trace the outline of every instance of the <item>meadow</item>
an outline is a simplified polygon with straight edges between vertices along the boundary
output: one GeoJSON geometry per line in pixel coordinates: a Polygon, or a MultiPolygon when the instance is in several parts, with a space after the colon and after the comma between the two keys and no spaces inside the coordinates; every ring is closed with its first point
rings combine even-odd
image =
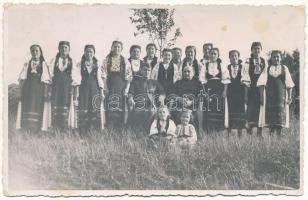
{"type": "Polygon", "coordinates": [[[190,190],[231,190],[298,189],[300,184],[300,148],[299,125],[298,120],[293,120],[289,130],[284,130],[280,139],[274,135],[270,136],[266,128],[263,139],[259,139],[255,134],[251,136],[244,133],[242,138],[238,138],[235,132],[228,137],[227,132],[219,132],[204,136],[194,148],[183,148],[171,146],[164,143],[158,143],[156,149],[150,144],[145,132],[135,133],[130,131],[118,130],[93,131],[85,137],[81,137],[77,134],[66,132],[49,132],[34,134],[14,130],[14,119],[10,118],[9,129],[8,153],[9,159],[9,188],[14,189],[59,189],[70,190],[74,189],[92,190],[113,189],[190,190]]]}
{"type": "Polygon", "coordinates": [[[299,120],[291,114],[290,128],[283,130],[281,138],[269,134],[268,129],[264,129],[263,139],[258,138],[255,132],[252,136],[244,133],[242,138],[238,138],[236,132],[228,136],[227,132],[218,132],[204,135],[193,148],[182,148],[161,142],[155,147],[149,142],[146,132],[140,132],[136,133],[129,130],[119,129],[115,130],[93,131],[85,137],[69,132],[60,132],[56,131],[33,134],[15,130],[15,122],[18,99],[18,86],[13,84],[9,87],[8,146],[8,187],[13,190],[77,190],[139,189],[146,190],[273,190],[300,189],[300,141],[299,120]]]}

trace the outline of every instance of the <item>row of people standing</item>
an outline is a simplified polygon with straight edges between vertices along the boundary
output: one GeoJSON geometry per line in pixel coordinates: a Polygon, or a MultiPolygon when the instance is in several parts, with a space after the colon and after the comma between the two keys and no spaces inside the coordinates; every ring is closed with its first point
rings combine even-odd
{"type": "MultiPolygon", "coordinates": [[[[70,43],[62,40],[59,44],[59,52],[49,66],[45,61],[42,50],[39,45],[32,45],[30,49],[32,57],[30,61],[25,64],[19,78],[21,90],[21,100],[18,113],[17,128],[48,130],[51,126],[63,129],[68,127],[75,128],[88,129],[92,126],[103,129],[105,124],[112,124],[116,126],[126,124],[129,119],[140,124],[140,120],[152,119],[154,113],[153,104],[167,104],[172,111],[172,106],[176,105],[186,109],[192,109],[198,131],[205,129],[210,131],[213,129],[218,130],[226,127],[238,129],[239,135],[248,121],[249,127],[247,131],[251,133],[253,127],[258,127],[258,134],[261,135],[262,127],[269,124],[272,130],[281,131],[281,127],[286,127],[288,123],[288,110],[287,106],[291,101],[291,89],[294,85],[287,67],[281,64],[281,54],[278,50],[272,52],[269,68],[266,59],[259,57],[263,46],[258,42],[254,42],[251,47],[251,57],[244,63],[239,59],[240,54],[236,49],[229,52],[230,63],[227,67],[222,65],[219,55],[219,49],[208,43],[203,46],[204,56],[199,62],[196,58],[196,49],[193,45],[186,47],[185,52],[186,57],[182,60],[182,50],[178,48],[164,50],[161,63],[156,55],[156,47],[153,43],[146,46],[147,55],[144,59],[140,59],[141,47],[137,45],[133,45],[130,50],[130,58],[126,59],[121,54],[123,47],[122,41],[113,41],[110,53],[100,66],[95,56],[95,47],[91,45],[86,45],[80,62],[76,65],[69,55],[70,43]],[[150,102],[140,116],[136,118],[136,97],[139,98],[141,94],[145,94],[143,100],[150,102]],[[154,101],[154,95],[159,95],[158,101],[154,101]],[[128,109],[134,111],[129,113],[128,109]]],[[[179,110],[172,112],[176,123],[178,118],[179,110]]]]}

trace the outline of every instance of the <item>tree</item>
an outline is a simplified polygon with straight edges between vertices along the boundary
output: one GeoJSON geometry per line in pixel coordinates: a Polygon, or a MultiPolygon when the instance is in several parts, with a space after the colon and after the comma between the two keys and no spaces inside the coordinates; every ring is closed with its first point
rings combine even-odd
{"type": "Polygon", "coordinates": [[[150,40],[157,45],[161,57],[163,48],[168,47],[168,48],[173,47],[178,37],[182,36],[181,32],[179,28],[175,28],[174,15],[175,9],[132,9],[133,13],[130,19],[132,24],[135,24],[137,30],[133,35],[136,36],[142,34],[147,34],[150,40]],[[174,31],[173,36],[171,33],[174,31]]]}

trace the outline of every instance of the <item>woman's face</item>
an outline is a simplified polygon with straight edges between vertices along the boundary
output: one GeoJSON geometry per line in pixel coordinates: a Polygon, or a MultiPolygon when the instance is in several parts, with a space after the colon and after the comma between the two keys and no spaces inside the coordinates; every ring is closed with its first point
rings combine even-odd
{"type": "Polygon", "coordinates": [[[233,64],[238,64],[239,58],[238,54],[236,52],[232,52],[230,55],[229,60],[230,58],[230,63],[233,64]]]}
{"type": "Polygon", "coordinates": [[[190,48],[186,50],[186,57],[190,60],[194,60],[195,56],[195,54],[194,49],[190,48]]]}
{"type": "Polygon", "coordinates": [[[271,60],[273,65],[280,65],[281,61],[281,57],[280,53],[275,53],[271,55],[271,60]]]}
{"type": "Polygon", "coordinates": [[[151,68],[143,67],[141,71],[142,76],[148,79],[150,79],[151,72],[151,68]]]}
{"type": "Polygon", "coordinates": [[[210,60],[213,62],[217,61],[218,57],[218,51],[216,50],[211,50],[210,53],[210,60]]]}
{"type": "Polygon", "coordinates": [[[254,46],[252,49],[252,53],[254,57],[259,57],[261,53],[262,50],[261,46],[254,46]]]}
{"type": "Polygon", "coordinates": [[[204,57],[209,58],[210,57],[210,53],[211,47],[210,45],[206,45],[205,47],[204,45],[203,51],[204,57]]]}
{"type": "Polygon", "coordinates": [[[161,120],[167,120],[167,118],[169,114],[168,110],[165,108],[161,109],[159,109],[158,112],[158,118],[161,120]]]}
{"type": "Polygon", "coordinates": [[[122,51],[122,45],[119,43],[114,43],[112,46],[112,53],[115,55],[120,55],[122,51]]]}
{"type": "Polygon", "coordinates": [[[194,74],[194,73],[192,69],[193,68],[188,67],[185,67],[183,71],[183,79],[190,80],[193,78],[194,74]]]}
{"type": "Polygon", "coordinates": [[[31,48],[31,55],[34,60],[39,60],[39,59],[41,55],[41,53],[39,47],[35,46],[31,48]]]}
{"type": "Polygon", "coordinates": [[[140,59],[141,50],[138,48],[134,48],[133,50],[132,48],[131,54],[131,58],[136,59],[140,59]]]}
{"type": "Polygon", "coordinates": [[[86,48],[85,52],[84,53],[87,60],[92,60],[95,54],[93,49],[91,48],[86,48]]]}
{"type": "Polygon", "coordinates": [[[180,50],[174,50],[173,53],[173,59],[176,60],[181,60],[182,54],[180,50]]]}
{"type": "Polygon", "coordinates": [[[172,58],[172,53],[169,51],[165,51],[163,54],[163,62],[166,63],[170,63],[170,62],[172,58]]]}
{"type": "Polygon", "coordinates": [[[71,48],[67,45],[61,45],[59,49],[60,53],[60,56],[63,57],[67,57],[69,53],[70,49],[71,48]]]}
{"type": "Polygon", "coordinates": [[[153,46],[149,46],[146,51],[147,51],[147,55],[151,57],[154,57],[156,53],[156,48],[153,46]]]}
{"type": "Polygon", "coordinates": [[[184,114],[182,114],[181,117],[181,123],[184,125],[188,125],[190,120],[190,115],[186,113],[184,114]]]}

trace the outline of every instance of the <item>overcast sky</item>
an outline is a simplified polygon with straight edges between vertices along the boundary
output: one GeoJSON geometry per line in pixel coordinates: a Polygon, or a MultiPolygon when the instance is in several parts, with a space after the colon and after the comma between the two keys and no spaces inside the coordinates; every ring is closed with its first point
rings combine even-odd
{"type": "MultiPolygon", "coordinates": [[[[142,57],[145,53],[145,46],[149,41],[147,36],[140,36],[134,37],[135,28],[128,18],[131,14],[130,7],[124,6],[111,6],[97,5],[93,6],[53,5],[12,5],[4,10],[4,53],[5,73],[8,83],[16,82],[24,62],[30,58],[29,45],[36,43],[42,46],[45,58],[48,61],[56,55],[59,40],[67,40],[71,42],[71,55],[75,61],[80,60],[85,44],[91,43],[96,46],[96,56],[100,61],[110,52],[111,42],[116,39],[123,41],[124,45],[123,55],[128,57],[129,47],[133,44],[138,44],[142,46],[142,57]]],[[[175,23],[181,30],[183,37],[179,38],[176,45],[184,49],[186,45],[195,45],[197,49],[197,56],[199,60],[202,56],[202,43],[211,42],[220,49],[223,62],[228,65],[228,51],[232,49],[239,49],[242,59],[246,59],[250,53],[250,46],[253,41],[261,41],[263,45],[263,52],[265,53],[273,49],[292,51],[299,48],[303,56],[304,42],[304,9],[290,6],[278,7],[267,6],[259,7],[237,6],[198,6],[175,6],[175,23]]]]}

